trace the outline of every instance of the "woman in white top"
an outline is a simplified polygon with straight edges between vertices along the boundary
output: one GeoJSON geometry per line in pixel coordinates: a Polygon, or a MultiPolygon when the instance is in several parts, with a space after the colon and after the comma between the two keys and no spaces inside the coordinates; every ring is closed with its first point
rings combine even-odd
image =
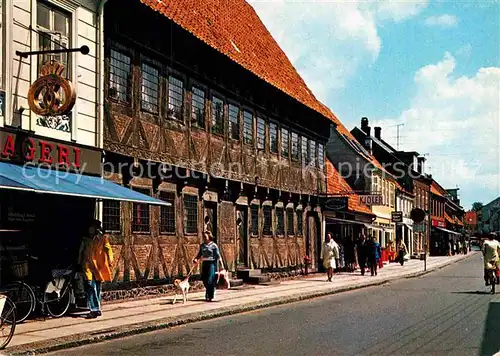
{"type": "Polygon", "coordinates": [[[327,269],[327,273],[328,281],[332,282],[333,272],[334,268],[336,268],[336,261],[339,257],[339,247],[332,237],[331,233],[328,233],[326,237],[325,241],[322,246],[322,250],[321,254],[324,268],[327,269]]]}

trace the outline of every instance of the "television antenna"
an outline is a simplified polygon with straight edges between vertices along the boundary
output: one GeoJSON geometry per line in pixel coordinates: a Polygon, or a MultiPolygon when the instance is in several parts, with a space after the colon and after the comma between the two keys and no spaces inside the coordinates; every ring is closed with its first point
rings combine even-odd
{"type": "Polygon", "coordinates": [[[393,127],[397,127],[397,149],[399,152],[400,146],[400,127],[405,125],[403,124],[405,123],[401,123],[396,125],[390,126],[393,127]]]}

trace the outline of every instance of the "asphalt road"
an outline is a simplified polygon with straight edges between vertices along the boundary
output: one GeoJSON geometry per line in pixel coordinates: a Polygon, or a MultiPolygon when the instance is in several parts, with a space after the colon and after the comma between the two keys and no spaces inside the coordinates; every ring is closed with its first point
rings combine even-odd
{"type": "Polygon", "coordinates": [[[500,294],[493,297],[483,283],[481,256],[477,255],[466,260],[420,278],[403,280],[380,286],[257,311],[125,338],[118,340],[62,351],[53,355],[275,355],[480,355],[492,355],[500,350],[500,294]]]}

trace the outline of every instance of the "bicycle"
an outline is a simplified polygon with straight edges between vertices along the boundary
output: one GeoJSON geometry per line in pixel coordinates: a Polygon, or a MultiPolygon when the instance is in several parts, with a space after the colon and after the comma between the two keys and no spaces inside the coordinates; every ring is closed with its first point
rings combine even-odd
{"type": "Polygon", "coordinates": [[[10,342],[14,334],[16,325],[16,306],[7,295],[0,294],[0,349],[4,349],[10,342]],[[7,334],[3,333],[5,328],[10,328],[7,334]]]}
{"type": "MultiPolygon", "coordinates": [[[[41,304],[41,311],[44,316],[49,315],[55,318],[62,317],[68,310],[71,303],[75,303],[75,296],[73,282],[76,272],[70,265],[67,269],[51,269],[51,280],[45,284],[43,289],[38,286],[31,286],[23,281],[15,281],[5,286],[1,290],[10,297],[19,310],[19,322],[24,321],[36,308],[37,304],[41,304]]],[[[36,259],[33,255],[29,258],[36,259]]]]}

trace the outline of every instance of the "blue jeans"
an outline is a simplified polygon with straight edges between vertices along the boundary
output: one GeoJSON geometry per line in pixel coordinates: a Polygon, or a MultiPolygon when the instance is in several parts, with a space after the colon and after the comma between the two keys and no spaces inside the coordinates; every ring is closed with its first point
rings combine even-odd
{"type": "Polygon", "coordinates": [[[217,262],[204,261],[202,265],[202,279],[206,290],[205,299],[213,299],[215,295],[216,281],[216,276],[215,271],[217,262]]]}
{"type": "Polygon", "coordinates": [[[90,281],[86,281],[87,285],[87,298],[88,306],[91,312],[94,312],[101,311],[101,282],[99,281],[94,280],[90,281]]]}

